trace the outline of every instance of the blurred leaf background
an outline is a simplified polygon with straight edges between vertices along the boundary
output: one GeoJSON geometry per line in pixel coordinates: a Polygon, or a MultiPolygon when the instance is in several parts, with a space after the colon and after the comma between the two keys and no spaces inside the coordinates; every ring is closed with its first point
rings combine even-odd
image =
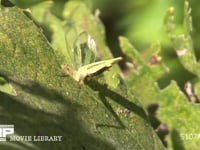
{"type": "MultiPolygon", "coordinates": [[[[128,38],[134,45],[138,50],[139,48],[142,55],[146,51],[152,42],[160,41],[162,50],[161,55],[165,63],[170,69],[170,73],[164,76],[158,80],[161,88],[165,87],[169,84],[171,80],[176,80],[178,83],[181,89],[183,89],[185,82],[192,79],[196,77],[187,71],[182,66],[176,58],[176,55],[171,45],[163,24],[165,12],[171,6],[175,7],[176,14],[175,14],[177,30],[177,34],[181,32],[183,27],[182,26],[183,16],[184,18],[183,10],[184,0],[170,0],[166,1],[154,0],[153,1],[147,0],[138,0],[134,1],[128,0],[125,2],[122,0],[100,0],[83,0],[87,5],[93,12],[97,9],[101,10],[100,11],[100,17],[105,27],[106,31],[106,39],[109,46],[114,56],[123,55],[119,47],[118,40],[118,36],[122,35],[128,38]],[[185,74],[180,79],[179,75],[181,74],[185,74]]],[[[199,11],[198,6],[198,1],[191,1],[190,4],[192,8],[193,25],[194,31],[192,32],[192,36],[194,44],[195,54],[196,52],[197,60],[200,56],[200,52],[197,51],[200,47],[198,43],[200,37],[198,33],[200,29],[200,26],[198,22],[199,11]]],[[[51,12],[56,16],[63,19],[62,12],[66,0],[61,0],[57,1],[55,0],[53,5],[51,7],[51,12]]],[[[35,5],[41,3],[41,0],[33,0],[29,1],[21,0],[12,0],[13,3],[17,4],[22,8],[28,8],[35,5]]],[[[49,0],[44,0],[43,2],[47,2],[49,0]]],[[[125,64],[121,64],[123,68],[125,64]]]]}
{"type": "MultiPolygon", "coordinates": [[[[196,128],[197,122],[195,114],[199,114],[199,107],[187,104],[187,97],[183,93],[185,84],[189,81],[192,83],[196,83],[198,79],[198,75],[193,72],[189,72],[184,66],[178,58],[174,50],[174,46],[171,42],[165,29],[164,19],[167,9],[172,6],[175,8],[175,24],[176,26],[174,34],[182,34],[185,30],[183,24],[184,16],[184,0],[170,0],[166,1],[154,0],[126,0],[82,0],[86,5],[87,9],[98,15],[98,11],[95,9],[100,9],[100,18],[103,23],[98,26],[98,28],[92,28],[96,31],[94,37],[103,52],[98,55],[102,58],[108,58],[109,49],[103,44],[103,40],[98,38],[105,27],[106,38],[107,44],[111,51],[113,56],[124,56],[126,60],[120,64],[122,69],[125,73],[126,69],[125,61],[130,59],[130,57],[136,59],[142,68],[138,75],[131,72],[126,80],[128,86],[139,99],[146,109],[151,102],[155,102],[159,104],[160,109],[157,116],[160,120],[157,122],[164,122],[170,130],[171,138],[167,140],[169,150],[170,149],[188,149],[190,148],[197,149],[195,142],[191,143],[180,141],[180,134],[185,133],[193,133],[197,132],[198,128],[196,128]],[[142,58],[152,55],[148,52],[156,50],[155,54],[162,57],[162,64],[160,64],[155,68],[146,64],[142,58]],[[135,45],[130,48],[126,45],[135,45]],[[158,86],[153,87],[157,81],[158,86]],[[165,71],[167,67],[169,71],[165,71]],[[119,36],[125,36],[119,38],[119,36]]],[[[22,8],[30,8],[34,17],[36,18],[36,23],[43,25],[43,31],[46,36],[53,46],[58,47],[58,49],[64,49],[65,46],[61,43],[62,39],[58,36],[62,34],[57,25],[61,25],[64,20],[69,19],[68,10],[63,14],[64,7],[69,8],[69,13],[74,5],[66,6],[67,1],[63,0],[58,1],[54,0],[53,2],[46,0],[43,1],[39,0],[10,0],[15,4],[22,8]],[[45,11],[50,9],[50,14],[45,11]],[[50,21],[54,19],[54,23],[50,21]],[[57,32],[60,34],[53,34],[57,32]]],[[[199,20],[200,11],[198,7],[199,2],[190,0],[189,2],[192,9],[191,16],[192,16],[193,30],[191,33],[191,37],[193,42],[193,50],[198,61],[200,57],[199,46],[200,38],[199,32],[200,28],[199,20]]],[[[79,18],[81,23],[81,16],[74,16],[75,19],[79,18]]],[[[91,29],[90,34],[94,33],[91,29]]],[[[114,85],[115,81],[110,84],[114,85]]],[[[156,125],[154,129],[158,129],[156,125]]],[[[85,9],[82,6],[80,9],[85,9]]],[[[108,75],[108,82],[110,79],[108,75]]],[[[90,19],[90,24],[92,24],[90,19]]]]}
{"type": "MultiPolygon", "coordinates": [[[[194,75],[185,70],[177,59],[176,55],[172,47],[169,39],[165,30],[164,23],[164,16],[167,9],[171,6],[175,7],[175,16],[177,29],[177,33],[181,32],[183,27],[182,24],[184,15],[183,12],[184,0],[170,0],[166,1],[154,0],[153,1],[147,0],[140,0],[132,1],[130,0],[125,2],[122,0],[113,0],[107,1],[105,0],[99,1],[95,0],[95,8],[100,8],[101,12],[101,17],[106,27],[107,39],[109,45],[114,54],[118,52],[115,51],[119,50],[118,44],[118,35],[122,35],[126,36],[135,47],[140,50],[141,54],[145,53],[145,50],[147,50],[151,43],[158,41],[161,43],[161,55],[166,65],[170,68],[170,72],[158,80],[161,88],[165,87],[169,84],[171,80],[176,80],[181,88],[182,90],[186,81],[191,80],[196,77],[194,75]],[[180,74],[184,74],[185,75],[180,78],[180,74]]],[[[194,41],[194,47],[197,58],[197,60],[200,56],[200,52],[198,50],[200,47],[198,43],[199,38],[199,34],[200,27],[198,21],[199,12],[198,5],[198,1],[191,1],[190,4],[192,8],[193,26],[194,29],[192,33],[192,37],[194,41]]]]}

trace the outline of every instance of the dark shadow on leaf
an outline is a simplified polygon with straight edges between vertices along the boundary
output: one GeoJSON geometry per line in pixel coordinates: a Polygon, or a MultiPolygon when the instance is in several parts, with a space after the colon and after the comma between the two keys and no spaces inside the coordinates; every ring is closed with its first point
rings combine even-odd
{"type": "Polygon", "coordinates": [[[109,127],[107,126],[111,127],[120,128],[122,129],[126,127],[124,125],[118,116],[115,112],[111,105],[110,105],[106,99],[104,94],[100,93],[99,94],[102,101],[105,106],[111,113],[119,124],[119,126],[118,127],[114,125],[106,125],[100,124],[102,125],[98,124],[95,126],[100,127],[101,126],[102,127],[104,126],[109,127]]]}
{"type": "Polygon", "coordinates": [[[13,3],[8,0],[2,0],[0,1],[0,5],[1,5],[5,7],[13,7],[15,5],[13,3]]]}
{"type": "Polygon", "coordinates": [[[171,136],[173,148],[175,150],[185,150],[182,139],[181,138],[180,133],[175,129],[174,128],[171,132],[171,136]]]}
{"type": "Polygon", "coordinates": [[[82,124],[81,120],[76,117],[79,116],[79,112],[83,111],[84,108],[79,104],[68,98],[63,96],[58,91],[51,89],[46,88],[37,83],[31,82],[27,86],[23,84],[15,82],[15,84],[19,86],[22,90],[22,93],[16,97],[0,92],[0,124],[11,124],[15,125],[15,134],[23,136],[29,136],[27,135],[36,136],[40,136],[44,135],[53,136],[57,135],[62,136],[62,142],[37,142],[31,141],[33,146],[24,142],[13,142],[17,146],[9,146],[10,141],[7,145],[0,145],[0,148],[18,150],[18,147],[22,147],[21,149],[33,150],[40,149],[45,149],[58,150],[56,149],[65,150],[86,150],[90,149],[94,150],[97,149],[101,149],[114,150],[115,148],[111,145],[100,139],[93,136],[89,134],[82,124]],[[63,105],[64,111],[60,114],[53,111],[48,111],[32,106],[32,102],[33,104],[35,99],[36,101],[38,96],[40,97],[39,99],[51,102],[57,102],[63,105]]]}
{"type": "Polygon", "coordinates": [[[120,119],[113,109],[112,106],[110,106],[106,98],[107,97],[108,97],[118,104],[122,106],[132,112],[136,114],[148,122],[148,120],[144,110],[140,107],[138,106],[134,103],[130,101],[121,95],[111,90],[105,85],[103,85],[93,80],[91,80],[86,83],[90,88],[96,91],[98,91],[102,101],[106,107],[108,109],[118,122],[122,129],[123,128],[125,127],[120,119]]]}

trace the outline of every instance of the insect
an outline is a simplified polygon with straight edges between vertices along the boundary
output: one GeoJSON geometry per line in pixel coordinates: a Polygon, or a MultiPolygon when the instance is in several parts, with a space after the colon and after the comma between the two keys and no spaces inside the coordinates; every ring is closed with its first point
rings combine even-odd
{"type": "Polygon", "coordinates": [[[75,80],[80,83],[84,83],[82,82],[88,77],[94,76],[100,74],[105,71],[109,69],[115,63],[119,62],[122,58],[123,57],[119,57],[102,61],[95,62],[96,56],[95,57],[96,49],[96,44],[93,38],[84,31],[79,34],[77,34],[77,30],[73,26],[69,26],[71,27],[67,30],[65,40],[66,38],[66,46],[69,58],[67,58],[67,66],[63,65],[62,67],[65,72],[66,73],[70,75],[75,80]]]}

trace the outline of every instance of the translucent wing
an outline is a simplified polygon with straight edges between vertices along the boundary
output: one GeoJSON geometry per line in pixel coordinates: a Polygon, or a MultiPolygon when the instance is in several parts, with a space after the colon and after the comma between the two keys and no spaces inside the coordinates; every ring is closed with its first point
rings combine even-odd
{"type": "Polygon", "coordinates": [[[67,25],[66,30],[66,46],[69,58],[68,62],[68,66],[67,71],[76,81],[81,82],[87,77],[100,74],[101,73],[108,69],[115,63],[121,60],[122,58],[120,57],[108,60],[97,62],[95,62],[96,46],[96,44],[92,37],[85,32],[80,32],[82,33],[78,34],[75,24],[72,23],[67,25]]]}
{"type": "Polygon", "coordinates": [[[75,56],[76,54],[75,58],[78,60],[74,60],[77,62],[77,65],[79,61],[80,62],[80,66],[79,64],[78,68],[85,65],[89,64],[95,61],[96,45],[94,41],[91,37],[91,36],[86,33],[87,32],[83,32],[78,35],[74,48],[75,46],[75,56]]]}
{"type": "Polygon", "coordinates": [[[91,38],[92,37],[85,32],[81,32],[79,35],[76,29],[74,24],[70,23],[72,24],[67,24],[66,29],[66,33],[65,37],[66,41],[66,46],[69,57],[68,64],[69,65],[74,69],[77,70],[82,66],[89,64],[95,61],[96,46],[95,41],[91,38]]]}

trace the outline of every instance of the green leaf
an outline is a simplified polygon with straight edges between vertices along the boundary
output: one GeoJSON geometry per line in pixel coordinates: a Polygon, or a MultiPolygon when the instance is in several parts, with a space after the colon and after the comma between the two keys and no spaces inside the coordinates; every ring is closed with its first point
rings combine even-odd
{"type": "Polygon", "coordinates": [[[197,60],[195,54],[193,46],[193,40],[191,36],[192,28],[192,24],[191,9],[187,0],[185,0],[184,14],[185,16],[183,25],[184,29],[183,33],[177,36],[174,31],[176,30],[175,26],[174,17],[174,8],[170,8],[167,12],[165,18],[165,26],[167,30],[170,39],[178,57],[181,63],[185,69],[189,71],[196,76],[196,78],[193,85],[189,80],[185,85],[185,92],[188,98],[181,98],[177,93],[173,100],[167,102],[163,101],[161,102],[166,106],[174,106],[174,108],[164,110],[171,110],[166,112],[161,110],[160,113],[161,117],[167,122],[172,131],[176,131],[177,138],[181,140],[176,144],[174,139],[170,144],[170,148],[174,147],[174,149],[180,149],[177,148],[178,144],[183,145],[187,149],[193,149],[198,150],[199,134],[199,130],[198,126],[199,122],[196,116],[200,113],[199,105],[195,105],[195,103],[199,103],[199,99],[200,95],[199,88],[200,83],[199,79],[200,75],[200,64],[197,60]],[[169,116],[173,116],[170,119],[169,116]]]}
{"type": "MultiPolygon", "coordinates": [[[[192,29],[191,26],[191,11],[188,4],[188,0],[185,3],[185,10],[184,33],[180,35],[177,35],[174,20],[174,10],[172,7],[168,9],[167,14],[165,20],[165,25],[173,46],[177,53],[180,61],[183,66],[189,71],[197,76],[194,86],[192,83],[188,82],[185,85],[185,94],[182,92],[175,81],[171,81],[170,85],[165,88],[161,90],[157,85],[157,81],[163,74],[167,72],[166,68],[159,56],[159,49],[156,45],[151,47],[149,54],[139,54],[137,50],[132,46],[128,40],[122,37],[120,39],[120,45],[124,53],[127,55],[132,66],[129,76],[128,75],[127,80],[129,87],[129,91],[134,93],[135,96],[139,99],[142,104],[146,107],[150,104],[154,103],[158,104],[159,108],[156,114],[161,123],[166,124],[169,130],[169,136],[167,136],[168,150],[186,149],[184,150],[191,149],[197,150],[199,141],[199,130],[198,124],[200,123],[197,117],[200,113],[199,105],[195,104],[199,99],[199,69],[199,63],[196,59],[193,48],[191,35],[190,34],[192,29]],[[158,61],[151,61],[156,60],[158,61]]],[[[159,126],[156,128],[159,129],[159,126]]]]}
{"type": "Polygon", "coordinates": [[[144,57],[142,57],[126,38],[122,37],[119,38],[120,42],[120,46],[125,55],[129,58],[130,58],[129,67],[131,63],[130,72],[130,74],[126,79],[129,86],[129,90],[134,92],[135,96],[139,98],[140,102],[145,106],[143,107],[147,107],[150,102],[158,100],[160,96],[159,89],[156,82],[158,78],[159,78],[165,73],[168,71],[166,67],[161,61],[161,56],[160,58],[159,53],[160,47],[159,49],[159,44],[153,44],[149,51],[151,52],[144,57]]]}
{"type": "Polygon", "coordinates": [[[172,81],[171,85],[162,91],[160,102],[160,108],[158,112],[159,118],[165,123],[166,123],[170,130],[170,137],[168,137],[168,143],[169,141],[168,149],[171,150],[180,149],[180,147],[187,150],[192,149],[197,150],[198,148],[199,139],[194,136],[198,136],[198,130],[199,132],[198,124],[200,123],[197,117],[196,116],[200,114],[200,111],[199,106],[189,104],[187,99],[185,95],[178,89],[176,83],[172,81]],[[192,138],[190,137],[193,136],[192,138]]]}
{"type": "Polygon", "coordinates": [[[109,87],[100,80],[92,78],[81,86],[69,77],[63,77],[59,76],[60,68],[60,63],[58,56],[62,57],[58,51],[54,51],[49,43],[44,36],[41,31],[20,9],[14,8],[3,8],[0,12],[0,66],[0,72],[15,88],[17,96],[12,96],[4,93],[0,93],[0,107],[1,117],[0,124],[15,124],[15,135],[58,135],[63,136],[62,142],[19,142],[14,143],[8,142],[0,142],[1,149],[31,149],[35,150],[40,149],[82,149],[103,150],[101,149],[112,150],[116,149],[123,150],[141,149],[152,150],[163,150],[164,148],[147,120],[145,113],[135,97],[131,94],[127,95],[122,89],[126,87],[121,81],[118,88],[114,89],[109,87]]]}
{"type": "MultiPolygon", "coordinates": [[[[185,149],[193,149],[198,150],[198,145],[199,139],[193,137],[198,135],[199,128],[196,126],[200,123],[197,117],[200,112],[199,106],[190,104],[188,103],[188,99],[178,87],[176,82],[172,81],[170,85],[163,89],[162,90],[158,87],[156,82],[159,77],[164,73],[166,69],[162,63],[163,62],[159,62],[152,64],[145,61],[137,51],[129,42],[126,38],[120,36],[120,45],[124,53],[130,58],[130,62],[132,63],[132,67],[129,75],[126,80],[127,80],[129,92],[133,93],[138,98],[140,103],[142,103],[144,107],[147,107],[149,104],[156,103],[160,106],[157,112],[157,116],[162,123],[166,124],[169,129],[170,133],[167,139],[168,145],[168,150],[185,149]],[[190,139],[192,134],[193,138],[192,140],[190,139]]],[[[156,50],[157,46],[153,48],[156,50]]]]}
{"type": "Polygon", "coordinates": [[[167,12],[165,18],[165,26],[173,46],[180,61],[184,68],[199,77],[200,75],[199,64],[196,59],[194,52],[193,46],[193,42],[190,34],[192,30],[192,26],[191,9],[187,0],[185,2],[185,10],[184,29],[184,33],[179,35],[176,35],[175,32],[175,23],[173,17],[174,19],[174,8],[171,7],[167,12]]]}

